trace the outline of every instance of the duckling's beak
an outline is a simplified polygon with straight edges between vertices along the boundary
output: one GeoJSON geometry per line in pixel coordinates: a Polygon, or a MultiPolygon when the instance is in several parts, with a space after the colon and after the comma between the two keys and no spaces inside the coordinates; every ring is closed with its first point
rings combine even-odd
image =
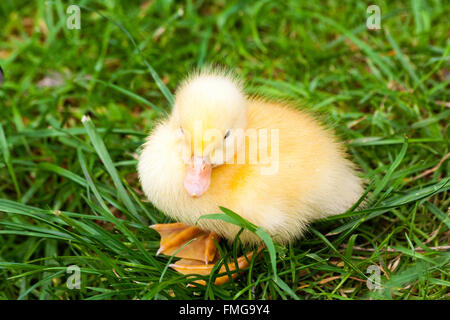
{"type": "Polygon", "coordinates": [[[209,187],[211,179],[211,175],[212,167],[210,162],[203,157],[193,156],[190,162],[187,166],[187,169],[184,181],[184,186],[190,196],[195,197],[200,197],[209,187]]]}

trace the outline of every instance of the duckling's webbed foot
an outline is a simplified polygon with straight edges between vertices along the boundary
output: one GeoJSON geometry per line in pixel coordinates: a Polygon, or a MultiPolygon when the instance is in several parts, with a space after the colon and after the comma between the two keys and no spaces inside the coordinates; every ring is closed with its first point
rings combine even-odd
{"type": "Polygon", "coordinates": [[[205,266],[216,258],[217,249],[214,240],[219,241],[219,237],[214,233],[204,231],[196,227],[186,225],[182,223],[172,223],[170,224],[158,224],[150,226],[161,235],[160,247],[157,252],[157,255],[161,253],[167,255],[174,255],[177,257],[185,259],[202,261],[205,266]]]}
{"type": "MultiPolygon", "coordinates": [[[[173,255],[182,259],[169,266],[183,274],[190,274],[207,275],[211,274],[215,264],[219,257],[215,241],[220,241],[218,235],[212,232],[207,232],[193,226],[189,226],[182,223],[173,223],[169,224],[158,224],[150,226],[161,235],[160,247],[157,252],[157,254],[173,255]]],[[[237,277],[236,266],[239,270],[247,268],[253,256],[253,250],[245,255],[238,258],[236,262],[232,262],[222,266],[219,271],[219,275],[225,273],[229,270],[233,279],[237,277]]],[[[225,275],[215,278],[215,284],[220,285],[229,281],[231,276],[225,275]]],[[[197,279],[196,283],[205,285],[205,281],[197,279]]],[[[257,252],[261,251],[262,247],[260,247],[257,252]]]]}
{"type": "MultiPolygon", "coordinates": [[[[170,267],[183,274],[190,274],[209,275],[213,270],[215,264],[203,264],[199,261],[192,260],[188,259],[181,259],[175,263],[170,265],[170,267]]],[[[226,265],[222,265],[218,273],[218,274],[222,274],[227,272],[227,268],[230,273],[232,278],[234,279],[238,276],[238,272],[236,272],[236,266],[237,264],[238,270],[242,270],[248,267],[251,260],[253,256],[253,250],[245,255],[238,258],[236,262],[231,262],[226,265]]],[[[220,285],[225,283],[229,281],[231,276],[227,275],[223,275],[215,279],[215,285],[220,285]]],[[[195,282],[202,285],[206,285],[206,282],[202,280],[196,280],[195,282]]]]}

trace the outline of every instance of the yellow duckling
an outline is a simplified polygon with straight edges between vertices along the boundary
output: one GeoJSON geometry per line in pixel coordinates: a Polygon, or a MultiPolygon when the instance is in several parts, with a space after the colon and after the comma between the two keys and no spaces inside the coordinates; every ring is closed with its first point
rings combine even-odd
{"type": "MultiPolygon", "coordinates": [[[[344,147],[333,135],[309,114],[294,108],[288,104],[247,97],[243,92],[241,82],[227,72],[216,70],[203,70],[192,75],[180,85],[176,92],[174,108],[170,116],[158,124],[148,138],[139,157],[138,172],[143,189],[149,200],[159,209],[179,223],[151,226],[162,235],[161,246],[158,252],[184,258],[171,267],[183,273],[208,274],[216,255],[214,239],[224,238],[232,241],[241,228],[219,220],[198,219],[203,215],[219,212],[220,205],[237,213],[252,223],[266,230],[276,242],[285,244],[300,238],[312,221],[345,212],[359,199],[363,192],[362,181],[355,172],[355,166],[347,159],[344,147]]],[[[260,243],[260,238],[245,230],[240,236],[242,243],[252,245],[260,243]]],[[[247,259],[240,259],[239,267],[246,267],[247,259]]]]}

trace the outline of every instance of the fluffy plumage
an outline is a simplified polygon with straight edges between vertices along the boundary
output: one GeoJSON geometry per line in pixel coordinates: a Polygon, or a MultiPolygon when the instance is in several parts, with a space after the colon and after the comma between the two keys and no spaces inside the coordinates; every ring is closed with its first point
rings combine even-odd
{"type": "MultiPolygon", "coordinates": [[[[286,103],[272,102],[257,98],[249,98],[244,94],[239,81],[227,74],[219,71],[208,71],[195,74],[182,83],[176,94],[174,109],[169,118],[161,121],[150,134],[139,158],[138,171],[143,189],[149,200],[159,209],[171,218],[189,225],[196,224],[203,229],[214,232],[229,240],[233,240],[240,228],[222,221],[197,219],[202,215],[219,212],[218,206],[223,206],[236,212],[254,224],[263,227],[278,243],[287,243],[301,237],[311,221],[336,214],[343,213],[357,201],[363,192],[362,181],[355,172],[355,166],[347,159],[344,147],[334,136],[331,130],[327,129],[306,112],[298,110],[286,103]],[[209,188],[199,197],[190,196],[183,185],[187,168],[186,161],[194,155],[208,159],[213,165],[209,188]],[[275,156],[263,157],[258,155],[259,162],[267,159],[266,163],[251,163],[248,153],[254,145],[248,137],[243,141],[238,138],[239,129],[267,130],[269,134],[267,154],[275,156]],[[221,159],[217,156],[224,147],[235,142],[233,154],[227,154],[221,159]],[[244,163],[237,163],[238,149],[244,146],[247,152],[244,163]],[[221,138],[205,138],[206,130],[215,130],[221,138]],[[271,132],[278,132],[278,145],[271,139],[271,132]],[[262,173],[262,168],[273,168],[272,173],[262,173]]],[[[240,238],[245,244],[256,244],[261,240],[250,232],[244,232],[240,238]]]]}

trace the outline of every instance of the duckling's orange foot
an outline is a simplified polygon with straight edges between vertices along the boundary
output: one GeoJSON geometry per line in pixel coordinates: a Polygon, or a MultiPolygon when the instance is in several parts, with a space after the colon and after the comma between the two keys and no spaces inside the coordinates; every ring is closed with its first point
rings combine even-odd
{"type": "MultiPolygon", "coordinates": [[[[217,248],[214,240],[220,241],[218,235],[212,232],[207,232],[193,226],[189,226],[182,223],[174,223],[170,224],[158,224],[150,226],[161,235],[160,247],[157,252],[157,254],[173,255],[182,259],[169,266],[183,274],[188,274],[209,275],[212,271],[217,260],[218,256],[217,248]]],[[[243,256],[239,257],[237,261],[222,266],[219,271],[220,274],[230,271],[233,279],[237,277],[236,265],[239,270],[247,268],[253,256],[253,251],[243,256]]],[[[215,284],[220,285],[229,281],[231,276],[225,275],[215,278],[215,284]]],[[[205,285],[205,281],[197,279],[196,283],[205,285]]],[[[257,252],[261,251],[262,247],[260,247],[257,252]]]]}
{"type": "Polygon", "coordinates": [[[214,240],[219,241],[219,237],[214,232],[206,232],[196,227],[186,225],[182,223],[172,223],[170,224],[158,224],[150,226],[161,235],[160,247],[157,252],[157,255],[162,254],[178,257],[185,259],[200,261],[203,265],[207,265],[215,259],[217,250],[214,240]]]}
{"type": "MultiPolygon", "coordinates": [[[[215,263],[208,264],[204,264],[199,261],[188,259],[182,259],[173,264],[171,264],[170,267],[183,274],[189,274],[210,275],[214,267],[215,263]]],[[[231,278],[235,279],[239,273],[236,270],[236,264],[239,270],[247,268],[253,256],[253,251],[248,253],[244,256],[239,257],[236,262],[237,263],[233,262],[226,265],[222,265],[218,273],[221,274],[226,273],[228,268],[231,273],[231,278]]],[[[224,284],[230,280],[230,276],[228,274],[216,278],[214,284],[219,285],[224,284]]],[[[206,285],[206,282],[202,280],[197,280],[194,282],[202,285],[206,285]]],[[[258,253],[260,250],[258,248],[258,253]]]]}

